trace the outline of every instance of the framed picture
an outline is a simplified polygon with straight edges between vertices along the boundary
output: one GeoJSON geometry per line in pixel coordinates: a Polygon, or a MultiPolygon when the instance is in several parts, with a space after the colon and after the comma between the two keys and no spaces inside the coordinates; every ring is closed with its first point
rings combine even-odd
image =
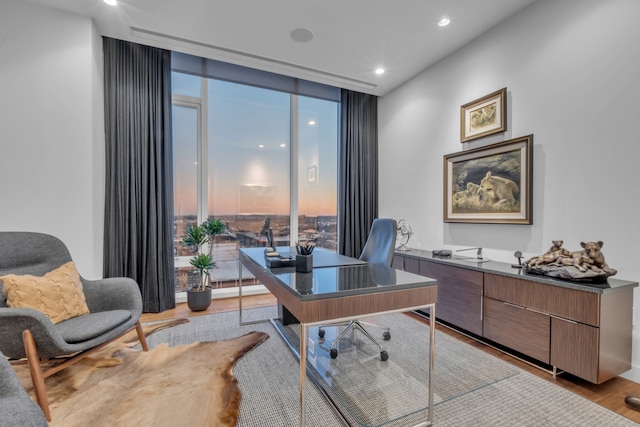
{"type": "Polygon", "coordinates": [[[485,136],[506,131],[506,87],[461,106],[460,115],[460,134],[461,142],[465,142],[485,136]]]}
{"type": "Polygon", "coordinates": [[[490,223],[532,224],[532,166],[533,134],[507,141],[444,156],[444,222],[490,223]]]}

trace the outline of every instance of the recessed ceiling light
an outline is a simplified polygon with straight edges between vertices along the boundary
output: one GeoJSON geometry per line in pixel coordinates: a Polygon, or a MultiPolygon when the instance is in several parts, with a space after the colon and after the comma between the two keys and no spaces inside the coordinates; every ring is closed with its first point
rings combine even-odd
{"type": "Polygon", "coordinates": [[[287,145],[283,143],[281,144],[280,145],[281,148],[285,148],[286,146],[287,145]]]}
{"type": "Polygon", "coordinates": [[[112,6],[116,6],[117,4],[117,0],[102,0],[107,4],[112,6]]]}
{"type": "Polygon", "coordinates": [[[437,22],[437,26],[444,27],[450,24],[450,19],[446,17],[445,17],[441,19],[437,22]]]}
{"type": "Polygon", "coordinates": [[[316,121],[314,120],[309,120],[308,123],[310,126],[314,126],[316,123],[316,121]]]}
{"type": "Polygon", "coordinates": [[[375,70],[375,74],[380,75],[384,74],[385,73],[385,69],[383,68],[378,68],[375,70]]]}
{"type": "Polygon", "coordinates": [[[260,148],[264,148],[264,144],[260,144],[259,147],[260,148]]]}

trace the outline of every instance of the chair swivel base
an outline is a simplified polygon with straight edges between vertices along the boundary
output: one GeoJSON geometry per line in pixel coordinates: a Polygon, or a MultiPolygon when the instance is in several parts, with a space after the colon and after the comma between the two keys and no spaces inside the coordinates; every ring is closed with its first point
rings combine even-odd
{"type": "MultiPolygon", "coordinates": [[[[380,344],[376,340],[362,325],[358,320],[353,320],[347,324],[346,328],[337,335],[330,345],[330,356],[332,359],[336,359],[338,355],[338,350],[336,347],[339,340],[348,332],[354,329],[359,331],[362,333],[380,349],[380,357],[382,361],[388,360],[388,355],[387,351],[383,350],[380,344]]],[[[388,329],[383,332],[383,340],[390,340],[391,336],[388,329]]],[[[318,332],[319,337],[322,338],[325,336],[325,332],[323,328],[320,328],[318,332]]]]}

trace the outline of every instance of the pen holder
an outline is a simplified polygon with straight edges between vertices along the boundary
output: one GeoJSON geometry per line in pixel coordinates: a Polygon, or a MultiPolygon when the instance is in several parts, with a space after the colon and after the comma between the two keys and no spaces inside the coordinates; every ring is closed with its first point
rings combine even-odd
{"type": "Polygon", "coordinates": [[[313,254],[307,255],[302,255],[298,254],[296,257],[296,271],[298,272],[307,273],[312,271],[313,267],[313,254]]]}

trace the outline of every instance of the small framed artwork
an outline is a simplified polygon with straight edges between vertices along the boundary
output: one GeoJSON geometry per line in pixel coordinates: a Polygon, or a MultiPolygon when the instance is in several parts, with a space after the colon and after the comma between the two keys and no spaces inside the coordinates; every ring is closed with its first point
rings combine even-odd
{"type": "Polygon", "coordinates": [[[444,156],[444,222],[523,224],[532,224],[532,198],[533,134],[507,141],[444,156]]]}
{"type": "Polygon", "coordinates": [[[317,183],[317,166],[312,166],[307,169],[307,179],[308,183],[313,184],[317,183]]]}
{"type": "Polygon", "coordinates": [[[478,138],[501,132],[506,131],[506,87],[461,106],[460,115],[460,134],[461,142],[466,142],[478,138]]]}

